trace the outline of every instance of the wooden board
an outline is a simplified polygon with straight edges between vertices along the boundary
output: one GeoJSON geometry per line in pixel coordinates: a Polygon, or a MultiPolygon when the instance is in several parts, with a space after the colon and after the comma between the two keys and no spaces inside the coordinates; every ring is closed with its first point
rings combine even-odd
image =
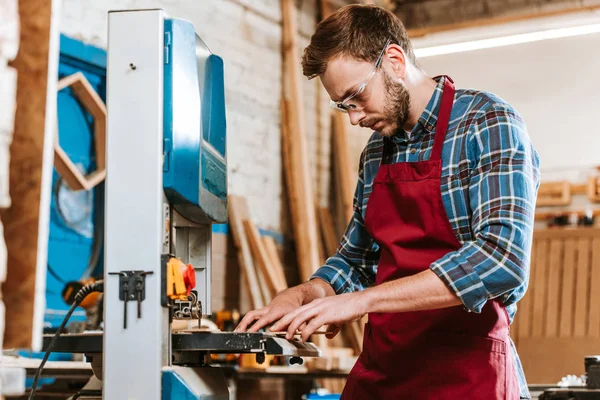
{"type": "Polygon", "coordinates": [[[574,330],[574,337],[584,337],[587,332],[587,323],[589,306],[588,302],[589,290],[589,280],[590,272],[589,268],[590,262],[590,242],[588,238],[579,238],[577,241],[577,269],[576,276],[574,330]]]}
{"type": "Polygon", "coordinates": [[[594,238],[592,242],[591,268],[589,310],[589,316],[588,337],[595,338],[600,338],[600,238],[594,238]]]}
{"type": "Polygon", "coordinates": [[[291,202],[294,237],[297,248],[297,254],[301,280],[306,282],[316,270],[320,266],[317,241],[318,237],[315,212],[312,180],[310,173],[306,142],[307,138],[306,134],[302,92],[300,81],[301,76],[299,51],[297,43],[298,34],[296,9],[293,0],[281,0],[283,34],[283,66],[285,110],[285,129],[282,129],[282,142],[284,165],[288,173],[287,178],[288,197],[291,202]]]}
{"type": "Polygon", "coordinates": [[[339,192],[341,199],[342,214],[347,225],[353,214],[353,207],[354,189],[356,185],[356,179],[353,180],[352,167],[350,162],[348,136],[346,128],[347,120],[347,116],[337,112],[332,114],[332,155],[334,163],[334,173],[335,184],[339,186],[339,192]]]}
{"type": "Polygon", "coordinates": [[[548,276],[547,305],[545,309],[547,315],[546,320],[545,337],[557,337],[560,315],[560,303],[561,298],[560,293],[561,277],[563,260],[562,255],[563,245],[564,241],[560,239],[555,239],[550,242],[550,256],[548,264],[548,276]]]}
{"type": "Polygon", "coordinates": [[[535,266],[537,270],[536,272],[535,289],[533,301],[532,330],[532,337],[542,337],[544,332],[546,311],[546,300],[547,264],[548,242],[547,240],[541,240],[537,245],[537,258],[535,266]]]}
{"type": "Polygon", "coordinates": [[[567,338],[572,336],[573,332],[574,310],[575,291],[576,245],[576,240],[570,238],[565,240],[563,272],[562,283],[561,307],[560,316],[559,337],[567,338]]]}
{"type": "Polygon", "coordinates": [[[243,277],[249,289],[253,309],[261,308],[265,305],[262,297],[261,290],[255,268],[250,249],[243,224],[243,220],[248,218],[248,210],[246,200],[242,197],[234,195],[228,195],[229,224],[232,234],[234,245],[237,249],[238,261],[243,272],[243,277]]]}
{"type": "Polygon", "coordinates": [[[517,347],[521,337],[530,337],[531,333],[531,326],[533,301],[535,289],[536,272],[537,272],[536,264],[537,246],[534,240],[532,247],[528,288],[522,300],[518,305],[518,308],[516,316],[516,322],[518,326],[516,334],[512,337],[517,347]]]}
{"type": "Polygon", "coordinates": [[[269,289],[270,290],[271,298],[275,297],[278,293],[286,289],[286,286],[283,286],[280,278],[275,271],[275,267],[271,264],[271,260],[261,240],[259,231],[255,225],[251,220],[246,219],[243,222],[250,247],[253,255],[259,267],[269,289]]]}
{"type": "Polygon", "coordinates": [[[336,253],[339,242],[338,237],[335,232],[335,228],[331,214],[327,208],[322,207],[318,210],[320,226],[322,234],[324,240],[327,257],[331,257],[336,253]]]}
{"type": "Polygon", "coordinates": [[[279,257],[275,241],[273,237],[269,236],[263,236],[262,239],[265,249],[269,257],[271,265],[273,266],[273,271],[276,275],[280,285],[284,288],[288,288],[287,280],[285,276],[283,266],[279,257]]]}
{"type": "Polygon", "coordinates": [[[10,194],[12,198],[12,207],[2,213],[8,257],[7,264],[7,279],[2,288],[6,311],[5,348],[26,348],[41,349],[42,329],[45,305],[45,288],[52,166],[53,128],[56,122],[56,84],[59,36],[57,16],[51,0],[20,0],[18,7],[20,21],[21,39],[17,56],[11,64],[18,71],[17,92],[17,105],[14,134],[10,152],[10,194]]]}

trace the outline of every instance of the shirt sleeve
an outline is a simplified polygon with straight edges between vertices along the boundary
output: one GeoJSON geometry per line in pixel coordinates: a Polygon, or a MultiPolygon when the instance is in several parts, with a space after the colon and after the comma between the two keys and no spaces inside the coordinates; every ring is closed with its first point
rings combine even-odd
{"type": "Polygon", "coordinates": [[[347,227],[337,250],[336,254],[327,259],[324,266],[320,267],[310,279],[320,278],[330,284],[337,294],[358,291],[374,285],[377,265],[379,260],[380,251],[378,246],[366,231],[362,211],[363,197],[365,184],[364,175],[364,165],[366,150],[361,155],[357,186],[355,192],[353,203],[353,216],[347,227]]]}
{"type": "Polygon", "coordinates": [[[488,299],[501,298],[505,305],[511,294],[527,283],[532,241],[535,205],[539,183],[539,159],[529,140],[523,120],[509,105],[496,104],[480,112],[469,134],[467,156],[473,163],[469,183],[469,202],[471,213],[472,240],[464,243],[460,250],[449,253],[429,266],[459,298],[468,311],[480,312],[488,299]]]}

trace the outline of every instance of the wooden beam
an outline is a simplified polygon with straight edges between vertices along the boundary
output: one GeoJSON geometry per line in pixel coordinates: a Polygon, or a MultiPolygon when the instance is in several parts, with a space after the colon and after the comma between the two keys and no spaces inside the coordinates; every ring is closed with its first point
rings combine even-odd
{"type": "Polygon", "coordinates": [[[282,130],[282,142],[284,165],[287,171],[287,177],[288,197],[291,203],[294,237],[297,249],[298,260],[301,280],[306,282],[319,266],[319,258],[317,241],[318,235],[314,205],[313,186],[310,174],[307,150],[304,112],[300,79],[301,75],[299,52],[297,42],[297,19],[295,6],[293,0],[281,0],[283,27],[283,54],[284,100],[285,126],[282,130]]]}
{"type": "Polygon", "coordinates": [[[55,6],[59,2],[48,0],[20,0],[18,6],[20,22],[20,43],[17,56],[11,64],[18,72],[17,91],[17,107],[15,117],[15,128],[10,153],[10,193],[13,205],[2,213],[8,257],[7,264],[7,279],[2,288],[6,311],[6,328],[4,342],[4,348],[31,348],[38,351],[41,347],[45,302],[45,287],[50,203],[51,193],[53,131],[56,119],[56,85],[59,33],[55,6]]]}
{"type": "Polygon", "coordinates": [[[546,11],[541,11],[530,13],[476,19],[455,23],[408,29],[409,38],[416,38],[431,34],[455,30],[471,28],[483,27],[491,25],[497,25],[542,18],[552,17],[582,12],[591,12],[600,9],[600,5],[591,5],[587,6],[571,7],[562,9],[546,11]]]}
{"type": "Polygon", "coordinates": [[[256,309],[264,307],[264,301],[262,297],[261,290],[251,254],[250,247],[248,242],[243,224],[243,220],[248,218],[248,210],[246,200],[242,197],[234,195],[228,195],[229,224],[232,234],[234,245],[237,250],[238,260],[242,272],[243,278],[249,288],[249,292],[252,304],[252,308],[256,309]]]}

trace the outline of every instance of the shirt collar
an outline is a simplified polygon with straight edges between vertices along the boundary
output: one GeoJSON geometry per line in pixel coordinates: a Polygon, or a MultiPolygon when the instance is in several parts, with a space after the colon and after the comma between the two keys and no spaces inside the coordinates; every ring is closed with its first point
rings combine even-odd
{"type": "Polygon", "coordinates": [[[437,84],[431,97],[425,109],[418,120],[418,122],[412,130],[411,132],[404,131],[404,134],[400,135],[395,135],[391,138],[394,142],[399,143],[407,140],[409,136],[413,137],[417,136],[425,130],[427,132],[432,132],[436,125],[439,110],[444,86],[445,76],[433,78],[437,83],[437,84]]]}
{"type": "MultiPolygon", "coordinates": [[[[438,116],[444,85],[445,77],[436,77],[437,84],[435,89],[425,109],[418,120],[418,124],[428,132],[432,132],[435,128],[438,116]]],[[[413,130],[413,133],[415,133],[416,126],[413,130]]]]}

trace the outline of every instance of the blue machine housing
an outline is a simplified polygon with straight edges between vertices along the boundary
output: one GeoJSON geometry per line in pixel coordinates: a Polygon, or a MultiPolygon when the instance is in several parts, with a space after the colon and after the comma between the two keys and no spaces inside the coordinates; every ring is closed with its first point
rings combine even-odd
{"type": "Polygon", "coordinates": [[[165,24],[164,89],[164,149],[163,184],[166,196],[176,210],[186,218],[196,223],[217,222],[225,222],[227,218],[226,126],[223,62],[221,58],[213,54],[195,32],[193,24],[187,21],[178,19],[166,19],[165,24]]]}

